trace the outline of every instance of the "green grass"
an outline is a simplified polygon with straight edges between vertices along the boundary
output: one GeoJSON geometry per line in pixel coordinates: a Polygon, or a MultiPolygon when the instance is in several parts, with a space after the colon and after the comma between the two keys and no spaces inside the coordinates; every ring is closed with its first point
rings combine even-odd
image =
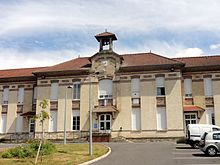
{"type": "MultiPolygon", "coordinates": [[[[36,164],[43,165],[76,165],[87,161],[90,160],[89,151],[89,144],[69,144],[65,145],[59,144],[60,145],[56,145],[57,150],[54,154],[50,155],[47,155],[43,156],[43,158],[42,163],[39,156],[38,163],[36,164]]],[[[7,159],[0,157],[0,164],[5,165],[15,165],[13,164],[20,165],[29,165],[34,164],[35,158],[31,158],[17,159],[13,158],[9,159],[7,159]]],[[[108,152],[108,148],[102,145],[98,144],[93,144],[93,159],[105,154],[106,153],[108,152]]],[[[2,151],[0,151],[0,156],[2,155],[2,151]]]]}

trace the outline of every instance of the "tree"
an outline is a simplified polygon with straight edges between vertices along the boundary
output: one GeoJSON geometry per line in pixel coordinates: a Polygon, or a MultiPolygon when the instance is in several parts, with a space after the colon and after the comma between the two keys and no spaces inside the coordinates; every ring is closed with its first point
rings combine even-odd
{"type": "Polygon", "coordinates": [[[42,135],[38,150],[37,155],[35,161],[35,165],[37,162],[38,158],[41,147],[42,143],[43,145],[44,139],[44,122],[45,120],[50,118],[49,113],[44,110],[48,107],[48,103],[46,99],[45,99],[39,103],[39,105],[41,108],[42,109],[40,113],[35,116],[35,119],[39,119],[40,124],[41,122],[42,131],[42,135]]]}

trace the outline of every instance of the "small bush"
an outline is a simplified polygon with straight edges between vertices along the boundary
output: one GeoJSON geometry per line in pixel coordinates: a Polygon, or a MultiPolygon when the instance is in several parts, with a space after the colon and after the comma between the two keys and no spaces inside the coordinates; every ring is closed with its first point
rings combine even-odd
{"type": "MultiPolygon", "coordinates": [[[[3,151],[2,157],[5,158],[10,158],[14,157],[21,158],[31,157],[35,157],[39,146],[40,142],[39,140],[36,140],[32,141],[27,143],[27,144],[10,149],[4,152],[3,151]]],[[[56,150],[56,148],[54,144],[48,141],[45,141],[43,145],[41,147],[41,151],[42,155],[48,155],[54,153],[56,150]]]]}

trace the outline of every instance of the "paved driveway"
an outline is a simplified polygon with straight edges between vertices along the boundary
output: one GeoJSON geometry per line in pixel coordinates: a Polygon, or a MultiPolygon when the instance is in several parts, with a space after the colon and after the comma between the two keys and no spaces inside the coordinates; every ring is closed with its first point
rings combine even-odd
{"type": "Polygon", "coordinates": [[[200,150],[196,149],[191,149],[188,145],[182,144],[178,144],[178,145],[173,142],[148,142],[144,143],[109,143],[105,144],[112,148],[112,153],[106,158],[92,164],[93,165],[220,165],[220,155],[214,158],[205,156],[200,150]]]}

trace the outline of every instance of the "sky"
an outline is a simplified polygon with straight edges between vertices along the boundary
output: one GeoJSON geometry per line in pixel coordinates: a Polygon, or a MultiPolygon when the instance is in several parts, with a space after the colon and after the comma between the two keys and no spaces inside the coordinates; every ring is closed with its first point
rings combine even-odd
{"type": "Polygon", "coordinates": [[[220,0],[117,0],[0,0],[0,58],[1,60],[0,69],[37,67],[54,65],[69,60],[79,57],[88,57],[94,55],[99,49],[98,43],[94,37],[97,34],[104,32],[106,30],[117,35],[118,40],[114,42],[114,51],[120,54],[151,52],[159,54],[170,58],[177,57],[182,57],[212,55],[220,55],[220,12],[219,8],[220,4],[220,0]]]}

